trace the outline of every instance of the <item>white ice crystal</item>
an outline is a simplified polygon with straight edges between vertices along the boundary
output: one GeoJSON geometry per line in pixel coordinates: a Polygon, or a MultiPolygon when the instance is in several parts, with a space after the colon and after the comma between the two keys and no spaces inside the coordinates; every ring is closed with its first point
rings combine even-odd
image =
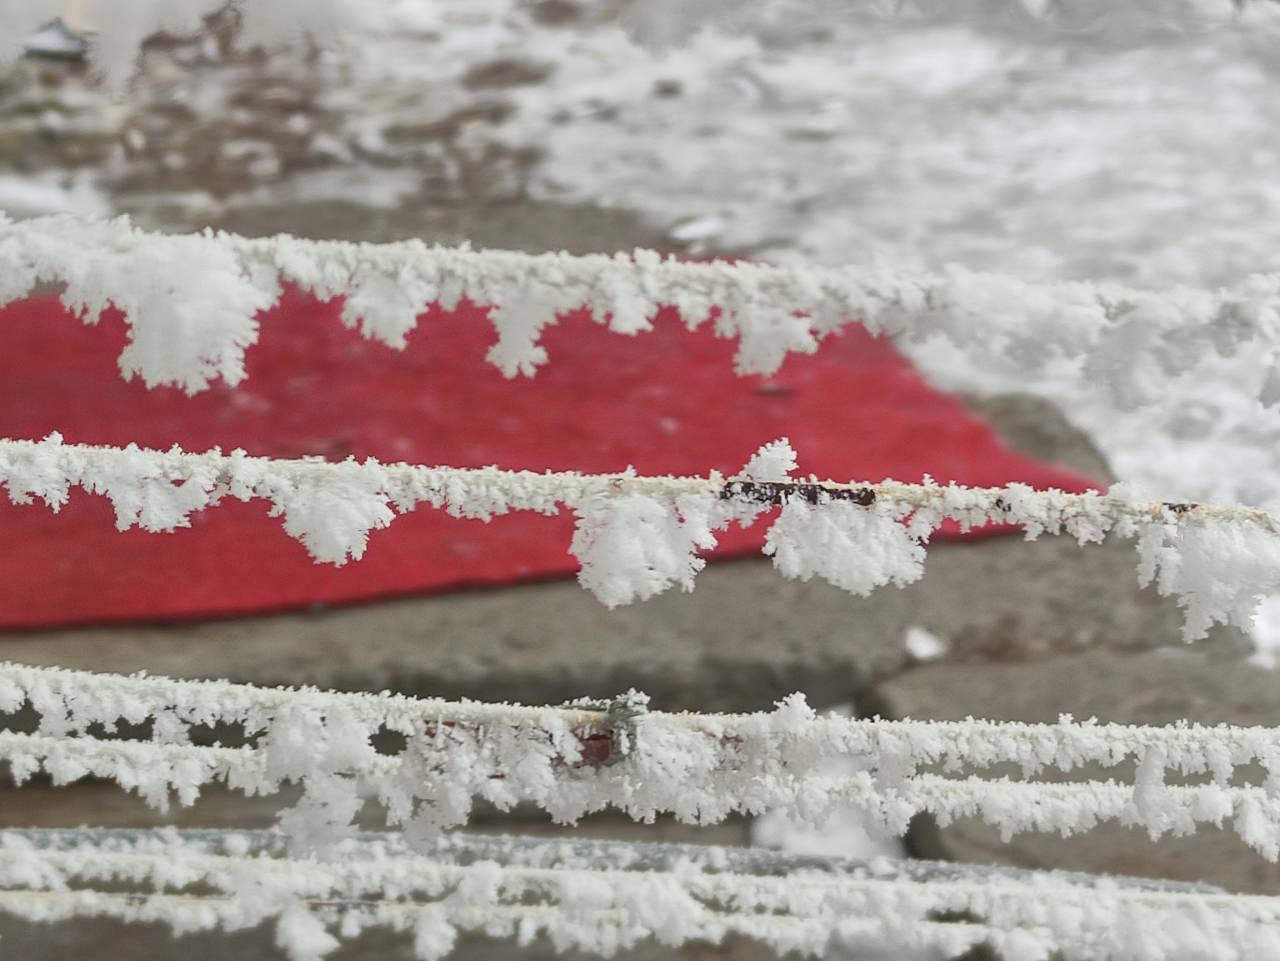
{"type": "Polygon", "coordinates": [[[715,547],[716,540],[706,523],[706,505],[684,498],[691,516],[686,518],[672,505],[638,492],[619,496],[599,496],[576,508],[579,521],[569,549],[580,562],[579,582],[610,608],[649,598],[677,584],[688,592],[693,589],[695,576],[706,564],[695,551],[715,547]]]}
{"type": "Polygon", "coordinates": [[[1218,523],[1170,522],[1144,526],[1138,536],[1140,559],[1140,581],[1144,586],[1154,582],[1160,594],[1176,596],[1186,615],[1183,632],[1187,641],[1204,636],[1214,623],[1232,624],[1248,631],[1263,598],[1280,592],[1280,539],[1275,532],[1237,519],[1218,523]]]}
{"type": "Polygon", "coordinates": [[[924,573],[925,550],[901,521],[902,508],[876,505],[865,507],[838,499],[812,505],[793,497],[783,506],[778,519],[768,530],[764,552],[773,557],[775,566],[786,578],[807,580],[816,575],[855,595],[866,596],[876,588],[892,583],[901,586],[918,580],[924,573]]]}

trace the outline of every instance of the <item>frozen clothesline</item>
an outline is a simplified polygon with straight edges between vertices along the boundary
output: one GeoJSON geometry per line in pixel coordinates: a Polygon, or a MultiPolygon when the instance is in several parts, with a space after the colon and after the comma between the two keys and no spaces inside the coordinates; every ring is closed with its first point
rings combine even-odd
{"type": "MultiPolygon", "coordinates": [[[[141,376],[148,385],[175,384],[194,394],[219,377],[234,385],[244,378],[244,351],[259,339],[258,313],[278,301],[281,282],[296,285],[322,298],[345,297],[342,320],[365,335],[400,349],[430,303],[453,307],[462,297],[488,307],[498,338],[487,358],[509,376],[530,375],[548,359],[539,337],[566,312],[583,306],[617,334],[634,335],[647,330],[660,306],[675,306],[690,329],[709,323],[723,337],[739,339],[737,365],[740,373],[773,373],[789,352],[813,353],[823,338],[854,322],[874,333],[916,340],[942,336],[961,348],[1018,356],[1029,368],[1067,357],[1127,406],[1164,399],[1171,379],[1185,375],[1206,357],[1251,352],[1280,358],[1280,274],[1251,277],[1236,288],[1213,290],[1177,288],[1156,292],[1085,282],[1041,284],[954,268],[935,274],[882,268],[790,268],[742,262],[687,263],[639,249],[630,255],[529,254],[431,246],[415,240],[380,245],[306,240],[285,235],[257,240],[224,233],[170,235],[142,232],[126,220],[89,221],[57,216],[18,222],[0,220],[0,304],[11,302],[46,284],[65,284],[64,302],[91,323],[112,303],[125,312],[132,336],[119,361],[125,377],[141,376]]],[[[1280,396],[1279,386],[1261,388],[1267,403],[1280,396]]]]}
{"type": "MultiPolygon", "coordinates": [[[[161,717],[168,729],[161,736],[179,746],[189,742],[192,727],[237,726],[249,737],[265,733],[278,717],[309,715],[371,733],[384,729],[414,736],[443,727],[541,730],[551,740],[600,734],[632,740],[636,731],[686,732],[724,747],[735,760],[758,751],[792,755],[790,766],[798,772],[849,756],[890,763],[904,775],[939,765],[948,770],[1012,763],[1030,777],[1050,767],[1067,772],[1092,763],[1106,767],[1146,760],[1182,774],[1210,774],[1216,783],[1228,786],[1242,767],[1261,763],[1272,777],[1280,781],[1280,728],[1194,725],[1142,726],[1061,720],[1054,724],[980,720],[944,721],[869,719],[816,713],[799,693],[782,700],[773,711],[742,714],[672,713],[646,710],[647,697],[636,692],[592,705],[541,707],[377,694],[266,687],[222,681],[181,680],[145,675],[124,676],[0,662],[0,713],[15,713],[29,707],[40,716],[40,733],[56,737],[82,734],[97,726],[107,731],[161,717]]],[[[620,754],[643,749],[643,744],[629,744],[620,754]]]]}
{"type": "Polygon", "coordinates": [[[350,835],[350,820],[370,794],[384,803],[389,827],[403,826],[416,838],[467,823],[473,798],[482,797],[504,810],[522,802],[542,807],[559,823],[574,823],[584,815],[613,806],[641,821],[668,811],[687,823],[715,824],[731,814],[778,812],[819,825],[835,813],[856,808],[868,823],[894,836],[904,835],[914,817],[928,813],[944,826],[962,818],[978,818],[1008,838],[1024,832],[1079,834],[1106,822],[1144,828],[1151,837],[1191,835],[1203,824],[1232,828],[1250,847],[1273,862],[1280,852],[1280,802],[1263,788],[1252,786],[1128,784],[1111,781],[1024,781],[918,774],[888,778],[878,771],[836,776],[786,771],[780,762],[687,772],[702,777],[688,798],[676,798],[669,776],[657,784],[644,782],[642,770],[662,767],[662,758],[643,757],[603,766],[543,751],[526,764],[542,776],[537,784],[503,766],[523,760],[517,751],[501,752],[503,763],[495,763],[483,736],[451,737],[446,745],[431,744],[412,756],[368,756],[347,764],[298,764],[286,771],[271,749],[213,747],[0,732],[0,754],[18,785],[42,770],[60,787],[86,777],[113,781],[163,811],[172,792],[184,806],[194,803],[204,786],[221,783],[248,796],[273,795],[289,782],[301,782],[306,794],[296,807],[283,811],[280,820],[299,851],[326,850],[350,835]],[[478,770],[444,784],[428,763],[479,766],[478,770]],[[765,769],[769,782],[754,784],[744,772],[765,769]]]}
{"type": "MultiPolygon", "coordinates": [[[[810,864],[785,865],[785,856],[765,855],[780,862],[770,873],[743,873],[738,866],[762,855],[715,848],[675,858],[666,846],[499,839],[444,838],[426,855],[405,851],[397,839],[366,835],[346,842],[326,861],[290,859],[270,835],[162,832],[6,832],[0,835],[0,887],[20,890],[0,895],[0,908],[40,920],[77,904],[91,915],[107,905],[89,885],[125,886],[139,904],[176,906],[193,887],[214,894],[223,926],[244,927],[287,917],[294,928],[311,933],[342,926],[344,911],[358,911],[377,924],[395,916],[410,919],[419,959],[439,958],[477,918],[526,909],[550,921],[573,918],[577,926],[559,931],[560,944],[609,954],[646,936],[674,946],[696,939],[718,941],[727,933],[747,934],[781,951],[818,952],[853,935],[873,935],[890,943],[951,948],[986,942],[998,949],[1020,949],[1015,958],[1044,958],[1056,950],[1072,958],[1103,946],[1142,945],[1124,961],[1161,960],[1171,948],[1219,957],[1264,957],[1280,946],[1280,900],[1061,873],[999,872],[966,866],[886,861],[858,864],[809,858],[810,864]],[[968,922],[935,922],[938,917],[969,918],[968,922]]],[[[321,956],[337,945],[336,938],[293,938],[280,920],[280,943],[295,959],[321,956]],[[307,955],[305,944],[325,946],[307,955]]]]}
{"type": "Polygon", "coordinates": [[[58,511],[74,486],[110,498],[119,528],[168,533],[189,526],[191,515],[228,499],[268,501],[287,533],[299,540],[317,562],[340,564],[364,554],[370,533],[423,504],[461,518],[487,520],[514,511],[575,512],[578,525],[568,549],[581,562],[579,581],[610,607],[648,598],[677,585],[690,591],[719,530],[755,521],[764,510],[782,505],[766,536],[764,550],[784,577],[806,580],[816,575],[859,596],[889,584],[904,585],[922,578],[928,538],[948,518],[967,528],[991,523],[1021,526],[1031,540],[1045,533],[1067,533],[1082,544],[1116,536],[1137,539],[1140,579],[1185,607],[1184,637],[1203,637],[1215,622],[1249,627],[1258,598],[1280,590],[1280,529],[1271,514],[1254,509],[1144,500],[1118,484],[1108,494],[1039,491],[1017,483],[996,489],[933,484],[845,484],[794,477],[797,456],[785,439],[763,446],[736,477],[648,477],[629,472],[599,475],[382,464],[374,460],[329,463],[318,459],[280,460],[231,454],[66,445],[56,433],[42,441],[0,439],[0,485],[16,505],[39,500],[58,511]]]}
{"type": "Polygon", "coordinates": [[[206,784],[219,783],[250,794],[272,794],[290,781],[304,786],[303,800],[280,820],[302,848],[322,849],[345,836],[365,796],[379,799],[391,825],[405,825],[416,838],[467,822],[475,797],[505,808],[526,801],[566,823],[611,806],[643,821],[668,811],[687,823],[714,823],[733,813],[780,811],[814,824],[851,805],[891,833],[904,833],[913,815],[928,812],[944,822],[975,815],[1009,835],[1024,831],[1080,832],[1104,821],[1143,826],[1153,835],[1192,833],[1199,823],[1230,824],[1249,845],[1274,861],[1280,853],[1280,802],[1269,787],[1234,786],[1232,780],[1240,766],[1261,762],[1273,786],[1280,770],[1280,731],[1260,728],[1132,727],[1063,721],[1054,726],[988,722],[915,722],[819,717],[796,695],[771,712],[746,715],[699,715],[647,712],[639,695],[618,699],[605,709],[516,707],[252,688],[240,685],[98,675],[0,664],[0,712],[33,709],[40,717],[39,733],[0,732],[0,755],[20,783],[43,769],[59,785],[89,776],[112,780],[162,808],[172,795],[190,805],[206,784]],[[1136,782],[1033,780],[1050,767],[1066,773],[1089,763],[1112,767],[1127,761],[1136,763],[1136,782]],[[253,743],[238,747],[192,745],[192,725],[238,725],[253,743]],[[983,768],[1002,763],[1018,764],[1028,780],[943,777],[927,771],[983,768]],[[82,732],[153,720],[154,741],[106,740],[82,732]],[[404,735],[405,747],[393,756],[376,752],[373,739],[385,729],[404,735]],[[1165,785],[1165,772],[1211,775],[1209,784],[1165,785]],[[867,768],[851,775],[831,775],[831,762],[853,760],[867,768]]]}

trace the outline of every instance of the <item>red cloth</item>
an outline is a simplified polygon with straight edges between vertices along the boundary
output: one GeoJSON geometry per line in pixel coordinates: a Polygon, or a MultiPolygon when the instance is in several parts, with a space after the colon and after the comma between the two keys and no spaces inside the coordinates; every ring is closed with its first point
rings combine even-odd
{"type": "MultiPolygon", "coordinates": [[[[739,378],[731,371],[735,343],[717,339],[707,326],[691,335],[670,310],[659,317],[654,332],[628,339],[606,331],[582,312],[567,317],[543,337],[551,360],[533,379],[507,380],[483,358],[495,335],[482,310],[466,303],[451,313],[433,307],[399,353],[342,327],[336,306],[289,293],[263,317],[261,342],[248,351],[248,380],[233,390],[221,385],[190,399],[176,389],[149,390],[119,378],[115,361],[127,335],[118,315],[86,328],[49,297],[27,300],[0,311],[5,350],[0,357],[0,436],[35,439],[59,430],[69,442],[204,450],[215,445],[274,457],[371,455],[388,462],[606,472],[633,466],[645,473],[735,472],[762,443],[787,435],[800,455],[801,472],[838,479],[919,481],[926,472],[941,481],[993,486],[1015,480],[1076,491],[1096,485],[1076,474],[1017,455],[955,400],[931,388],[888,342],[873,340],[858,327],[825,342],[815,356],[790,358],[773,379],[739,378]]],[[[226,502],[193,518],[193,527],[167,535],[116,531],[109,501],[76,490],[59,515],[42,506],[14,506],[0,495],[0,630],[131,621],[182,620],[277,611],[572,574],[577,564],[567,551],[574,519],[518,513],[486,523],[452,518],[425,507],[372,534],[365,558],[341,568],[316,565],[260,503],[226,502]]],[[[724,533],[716,557],[756,554],[762,544],[764,525],[724,533]]]]}

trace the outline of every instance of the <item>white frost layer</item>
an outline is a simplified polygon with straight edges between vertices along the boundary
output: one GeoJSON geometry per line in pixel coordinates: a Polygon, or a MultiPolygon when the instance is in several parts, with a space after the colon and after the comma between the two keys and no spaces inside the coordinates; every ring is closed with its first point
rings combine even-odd
{"type": "Polygon", "coordinates": [[[460,930],[485,930],[527,941],[545,932],[560,949],[571,947],[608,955],[650,937],[672,947],[697,939],[719,942],[730,933],[746,934],[779,950],[816,954],[857,937],[954,951],[986,942],[1009,961],[1043,961],[1056,952],[1071,961],[1163,961],[1172,955],[1224,960],[1272,956],[1280,947],[1280,898],[1147,888],[1059,875],[1002,878],[958,868],[949,876],[919,880],[886,866],[847,871],[797,870],[778,876],[739,873],[713,856],[664,871],[588,863],[569,857],[535,866],[485,860],[465,864],[397,853],[393,846],[345,844],[331,861],[251,856],[234,835],[221,844],[192,842],[166,832],[134,840],[108,839],[42,847],[18,832],[0,835],[0,888],[0,909],[43,922],[91,915],[162,921],[180,929],[243,928],[274,920],[278,942],[295,961],[320,958],[367,926],[412,931],[418,961],[433,961],[451,951],[460,930]],[[83,888],[98,883],[129,886],[136,893],[120,896],[83,888]],[[213,890],[196,900],[179,894],[196,887],[213,890]],[[972,920],[937,923],[934,918],[949,916],[972,920]]]}
{"type": "Polygon", "coordinates": [[[166,532],[189,526],[192,513],[215,506],[225,498],[267,500],[287,533],[300,541],[316,561],[341,565],[364,554],[370,533],[423,504],[462,518],[487,519],[513,511],[575,512],[579,523],[569,548],[582,564],[579,581],[610,607],[649,597],[677,585],[689,591],[704,561],[699,552],[716,547],[715,532],[734,522],[750,523],[773,504],[782,508],[767,534],[764,550],[784,576],[806,580],[816,575],[860,596],[886,584],[909,584],[923,575],[927,539],[946,518],[967,528],[995,522],[1022,526],[1029,540],[1046,533],[1070,535],[1083,544],[1115,536],[1137,538],[1140,556],[1139,577],[1186,608],[1185,638],[1202,637],[1215,622],[1248,627],[1260,596],[1280,589],[1280,536],[1274,516],[1252,508],[1175,504],[1139,499],[1118,484],[1108,494],[1038,491],[1016,482],[1000,489],[899,483],[845,484],[794,478],[795,454],[785,439],[764,446],[737,477],[649,477],[632,474],[592,475],[380,464],[376,461],[277,460],[216,451],[205,453],[65,445],[56,434],[40,442],[0,439],[0,482],[15,505],[42,501],[56,512],[66,501],[73,486],[111,499],[119,528],[166,532]]]}
{"type": "Polygon", "coordinates": [[[1027,830],[1076,833],[1106,820],[1143,827],[1152,835],[1193,833],[1201,823],[1229,824],[1249,845],[1273,861],[1280,855],[1280,730],[1200,726],[1134,727],[1062,721],[1055,725],[985,722],[880,721],[816,715],[797,694],[781,702],[774,712],[743,715],[649,714],[636,694],[599,708],[539,708],[416,700],[400,697],[262,689],[222,682],[189,682],[0,665],[0,712],[32,708],[41,718],[37,733],[0,732],[0,755],[19,784],[42,770],[61,785],[89,776],[111,779],[157,806],[193,803],[204,785],[216,781],[250,794],[272,794],[289,782],[303,785],[303,799],[281,815],[281,824],[301,849],[324,850],[348,837],[365,797],[379,800],[391,825],[404,825],[409,838],[422,839],[467,821],[475,797],[504,808],[531,802],[564,823],[611,806],[643,821],[668,812],[688,823],[714,823],[735,812],[755,815],[775,810],[812,825],[849,806],[890,834],[903,834],[915,814],[928,811],[944,822],[975,815],[1009,835],[1027,830]],[[1112,767],[1136,761],[1136,782],[1035,780],[1051,768],[1066,773],[1090,762],[1112,767]],[[235,748],[191,744],[191,726],[238,725],[253,743],[235,748]],[[109,732],[151,719],[153,741],[111,740],[87,735],[91,727],[109,732]],[[1023,780],[949,775],[998,764],[1020,766],[1023,780]],[[1263,787],[1233,786],[1237,769],[1255,762],[1264,766],[1269,778],[1263,787]],[[396,754],[377,753],[372,740],[385,729],[405,736],[405,746],[396,754]],[[1208,784],[1165,785],[1165,773],[1209,776],[1208,784]],[[857,761],[863,770],[831,774],[838,761],[857,761]]]}
{"type": "Polygon", "coordinates": [[[259,240],[212,232],[178,236],[141,232],[124,219],[100,222],[50,216],[22,222],[0,221],[0,304],[11,302],[43,284],[65,284],[64,302],[92,324],[110,303],[125,311],[132,337],[119,362],[125,377],[141,376],[148,385],[175,384],[196,393],[218,377],[233,385],[244,378],[244,352],[259,336],[256,314],[276,301],[283,280],[326,298],[345,295],[344,323],[399,349],[430,303],[452,307],[463,297],[489,307],[498,338],[487,357],[509,376],[530,375],[547,360],[540,333],[567,310],[588,306],[598,322],[623,335],[644,332],[661,305],[675,305],[691,329],[710,322],[721,336],[739,339],[739,373],[773,373],[790,352],[814,353],[822,338],[854,322],[873,332],[918,341],[940,336],[966,351],[1016,356],[1032,371],[1052,361],[1075,360],[1122,405],[1158,401],[1164,388],[1208,358],[1280,352],[1280,275],[1255,275],[1231,290],[1179,288],[1156,292],[1085,282],[1045,284],[954,268],[935,273],[874,267],[803,268],[741,263],[683,263],[643,249],[627,255],[528,254],[427,246],[418,240],[380,245],[306,240],[285,236],[259,240]]]}

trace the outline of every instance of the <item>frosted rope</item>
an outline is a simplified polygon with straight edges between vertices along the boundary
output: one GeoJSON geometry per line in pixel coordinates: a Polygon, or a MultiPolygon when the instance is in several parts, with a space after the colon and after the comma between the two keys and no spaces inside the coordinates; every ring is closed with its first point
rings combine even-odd
{"type": "Polygon", "coordinates": [[[377,244],[305,240],[284,235],[260,240],[213,232],[181,236],[143,232],[124,219],[102,222],[55,216],[15,222],[0,219],[0,305],[26,295],[42,284],[65,284],[64,302],[91,323],[112,303],[124,310],[133,336],[119,359],[125,377],[141,376],[148,385],[175,384],[196,393],[218,377],[235,384],[244,378],[244,351],[259,339],[257,314],[278,301],[281,281],[294,284],[324,299],[344,295],[343,323],[399,349],[431,302],[452,308],[462,297],[488,307],[498,338],[487,358],[509,376],[533,374],[548,358],[540,334],[566,312],[583,307],[615,333],[632,335],[649,330],[659,307],[676,306],[690,329],[710,323],[720,336],[739,340],[738,372],[771,374],[789,353],[813,353],[823,338],[854,322],[873,333],[917,340],[943,336],[961,349],[1017,355],[1032,369],[1052,359],[1071,358],[1125,405],[1160,401],[1172,380],[1189,373],[1204,357],[1280,350],[1280,274],[1252,276],[1230,290],[1176,288],[1156,292],[1088,282],[1045,284],[952,268],[938,274],[883,268],[795,268],[746,263],[683,263],[643,249],[628,255],[529,254],[428,246],[418,241],[377,244]]]}
{"type": "Polygon", "coordinates": [[[902,834],[914,815],[927,811],[944,822],[975,815],[1009,835],[1024,831],[1080,832],[1104,821],[1143,826],[1151,835],[1192,833],[1200,823],[1229,824],[1248,844],[1273,861],[1280,855],[1280,802],[1272,791],[1280,765],[1276,731],[1254,728],[1127,728],[1117,725],[890,722],[818,717],[795,695],[770,714],[707,716],[648,713],[634,693],[600,711],[538,709],[241,688],[234,685],[128,679],[88,675],[0,665],[0,709],[11,712],[31,706],[41,718],[39,734],[0,732],[0,755],[19,784],[43,769],[60,785],[88,776],[111,779],[160,808],[175,794],[182,805],[194,802],[203,786],[217,781],[249,794],[272,794],[289,782],[303,786],[303,797],[280,821],[302,848],[321,849],[347,836],[365,796],[379,799],[390,825],[405,825],[416,837],[467,822],[475,797],[505,808],[528,801],[565,823],[610,806],[644,821],[664,812],[691,823],[714,823],[736,812],[756,814],[774,810],[817,824],[843,807],[856,806],[888,832],[902,834]],[[1031,779],[1053,766],[1064,772],[1086,763],[1117,764],[1136,762],[1135,783],[942,777],[931,771],[1017,762],[1031,779]],[[237,748],[191,745],[191,724],[238,723],[255,743],[237,748]],[[82,732],[149,720],[162,743],[99,739],[82,732]],[[1270,772],[1267,788],[1232,785],[1238,766],[1257,761],[1270,772]],[[395,755],[378,754],[371,744],[385,727],[405,735],[405,746],[395,755]],[[1165,773],[1212,774],[1212,784],[1166,785],[1165,773]],[[854,775],[831,776],[830,763],[854,759],[867,767],[854,775]]]}
{"type": "MultiPolygon", "coordinates": [[[[311,712],[374,731],[384,727],[404,733],[419,732],[443,725],[484,727],[489,729],[533,727],[562,738],[565,731],[610,733],[615,727],[696,733],[731,751],[734,745],[749,745],[752,750],[788,751],[817,765],[831,758],[883,755],[908,772],[938,764],[950,769],[1015,764],[1029,777],[1051,767],[1066,772],[1090,763],[1109,767],[1158,755],[1166,767],[1183,774],[1211,773],[1216,783],[1228,785],[1243,765],[1280,765],[1280,729],[1258,726],[1180,724],[1163,726],[1109,724],[1065,718],[1054,724],[980,720],[946,721],[868,719],[816,714],[798,694],[782,700],[775,711],[744,714],[703,714],[648,711],[619,715],[612,701],[596,707],[540,707],[376,694],[265,687],[214,680],[181,680],[144,675],[129,676],[0,662],[0,712],[14,713],[29,705],[42,717],[42,729],[60,734],[81,733],[98,724],[112,730],[120,722],[139,724],[158,715],[179,726],[174,735],[187,737],[189,725],[239,724],[252,734],[266,729],[277,716],[311,712]]],[[[619,708],[644,703],[643,695],[631,695],[617,700],[619,708]]]]}
{"type": "MultiPolygon", "coordinates": [[[[464,865],[493,860],[509,867],[605,869],[635,871],[725,873],[778,878],[800,873],[918,882],[947,881],[1022,883],[1034,878],[1078,886],[1096,886],[1101,878],[1087,873],[884,857],[859,858],[796,854],[770,848],[667,842],[610,840],[571,835],[532,837],[490,833],[447,832],[411,847],[400,832],[362,831],[336,845],[333,860],[354,858],[403,860],[422,857],[438,863],[464,865]]],[[[154,851],[160,846],[178,842],[205,853],[276,859],[291,857],[288,837],[275,830],[220,828],[77,828],[9,828],[3,833],[33,847],[59,852],[88,846],[107,851],[154,851]]],[[[1131,890],[1213,894],[1221,890],[1208,884],[1108,875],[1103,883],[1131,890]]]]}
{"type": "MultiPolygon", "coordinates": [[[[791,779],[777,775],[766,785],[748,783],[740,776],[710,774],[679,797],[676,784],[643,791],[643,804],[630,800],[643,785],[622,764],[611,766],[606,777],[565,776],[533,790],[516,782],[497,765],[482,772],[486,778],[504,782],[497,796],[501,809],[523,801],[560,814],[554,819],[570,824],[583,815],[615,805],[640,821],[668,811],[684,822],[713,824],[734,813],[755,814],[777,811],[816,824],[852,806],[885,832],[902,837],[916,815],[928,813],[944,825],[972,816],[999,830],[1005,840],[1023,832],[1078,834],[1107,822],[1145,828],[1151,837],[1192,835],[1201,823],[1230,827],[1251,847],[1272,862],[1280,853],[1280,803],[1263,788],[1219,785],[1160,785],[1154,789],[1108,781],[1037,782],[919,774],[884,783],[872,773],[791,779]],[[689,799],[706,795],[709,803],[695,807],[689,799]]],[[[171,790],[184,806],[195,802],[203,786],[219,782],[248,795],[271,795],[293,780],[310,791],[297,808],[285,810],[281,820],[302,850],[328,847],[333,839],[349,836],[347,825],[333,823],[330,808],[356,813],[361,790],[383,798],[405,791],[405,779],[422,777],[419,800],[428,806],[449,795],[449,807],[463,815],[446,821],[432,811],[436,829],[465,823],[470,796],[484,796],[476,775],[450,783],[431,782],[429,771],[416,772],[397,758],[381,758],[343,769],[285,775],[274,771],[265,751],[100,740],[92,737],[54,738],[0,731],[0,760],[6,760],[19,784],[43,769],[59,787],[90,776],[114,781],[160,810],[166,810],[171,790]]],[[[401,824],[388,806],[388,825],[401,824]]],[[[410,828],[420,834],[423,824],[409,821],[410,828]]]]}
{"type": "Polygon", "coordinates": [[[923,577],[926,539],[947,518],[966,528],[991,523],[1019,525],[1031,540],[1045,533],[1066,533],[1083,543],[1101,541],[1110,535],[1138,540],[1140,579],[1186,608],[1185,638],[1203,637],[1215,622],[1249,627],[1259,597],[1280,591],[1280,536],[1274,516],[1252,508],[1169,503],[1140,498],[1119,484],[1106,494],[1038,491],[1019,483],[999,488],[967,488],[954,485],[881,483],[847,484],[795,478],[796,455],[785,439],[763,446],[736,477],[644,477],[631,472],[606,475],[417,466],[363,461],[279,460],[247,456],[243,451],[195,453],[68,445],[56,433],[42,441],[0,440],[0,485],[16,505],[39,500],[58,511],[74,486],[110,498],[119,528],[166,532],[189,526],[191,515],[228,499],[268,501],[287,533],[299,540],[316,561],[338,564],[363,556],[371,532],[424,504],[458,517],[486,520],[513,511],[574,512],[579,522],[569,548],[581,563],[580,582],[610,607],[642,600],[676,586],[690,591],[719,530],[754,521],[763,510],[782,505],[766,536],[764,552],[785,577],[807,580],[816,575],[859,596],[890,584],[901,586],[923,577]]]}
{"type": "MultiPolygon", "coordinates": [[[[1213,947],[1231,957],[1268,956],[1264,950],[1280,945],[1280,898],[1129,887],[1123,879],[1072,879],[1050,874],[1003,880],[955,866],[955,877],[923,881],[898,877],[892,863],[851,873],[798,871],[771,878],[690,866],[670,872],[572,864],[540,868],[486,861],[463,865],[414,856],[389,855],[378,845],[346,845],[338,859],[322,862],[244,856],[249,842],[232,835],[217,849],[170,832],[131,841],[114,839],[48,848],[14,832],[0,836],[0,885],[75,896],[67,887],[80,883],[122,883],[163,892],[206,886],[232,899],[214,903],[229,911],[242,906],[235,926],[247,926],[306,905],[319,911],[313,917],[322,925],[342,909],[366,911],[381,919],[418,915],[417,928],[430,927],[432,944],[453,943],[454,928],[510,910],[535,910],[549,918],[559,911],[583,924],[618,923],[638,937],[656,937],[673,946],[695,938],[717,941],[727,933],[746,933],[784,951],[798,930],[815,938],[873,932],[890,942],[922,926],[929,944],[939,937],[984,940],[1000,948],[1030,942],[1040,951],[1063,950],[1068,957],[1087,956],[1100,945],[1113,946],[1126,961],[1164,958],[1168,948],[1213,947]],[[928,918],[957,914],[978,920],[948,932],[928,918]],[[1128,946],[1139,940],[1150,942],[1135,955],[1128,946]],[[850,917],[858,922],[853,930],[841,926],[850,917]]],[[[576,940],[575,945],[609,953],[610,942],[576,940]]],[[[38,901],[18,902],[18,910],[41,912],[38,901]]]]}
{"type": "Polygon", "coordinates": [[[877,919],[846,918],[829,927],[822,923],[786,917],[744,914],[716,914],[701,921],[692,931],[660,929],[617,910],[503,906],[486,908],[388,903],[297,902],[266,911],[238,899],[167,895],[125,895],[97,892],[0,891],[0,910],[41,924],[98,917],[130,923],[156,923],[168,926],[175,935],[212,930],[239,931],[274,919],[277,944],[292,961],[318,961],[338,947],[343,939],[373,927],[411,935],[416,961],[438,961],[452,952],[458,932],[475,932],[489,937],[513,939],[525,946],[542,935],[560,950],[581,949],[608,957],[654,936],[673,947],[695,939],[718,943],[731,935],[747,936],[783,952],[792,951],[817,957],[831,945],[872,941],[908,948],[935,948],[952,957],[985,943],[1001,947],[1011,939],[1006,933],[971,923],[922,921],[909,930],[877,919]]]}

